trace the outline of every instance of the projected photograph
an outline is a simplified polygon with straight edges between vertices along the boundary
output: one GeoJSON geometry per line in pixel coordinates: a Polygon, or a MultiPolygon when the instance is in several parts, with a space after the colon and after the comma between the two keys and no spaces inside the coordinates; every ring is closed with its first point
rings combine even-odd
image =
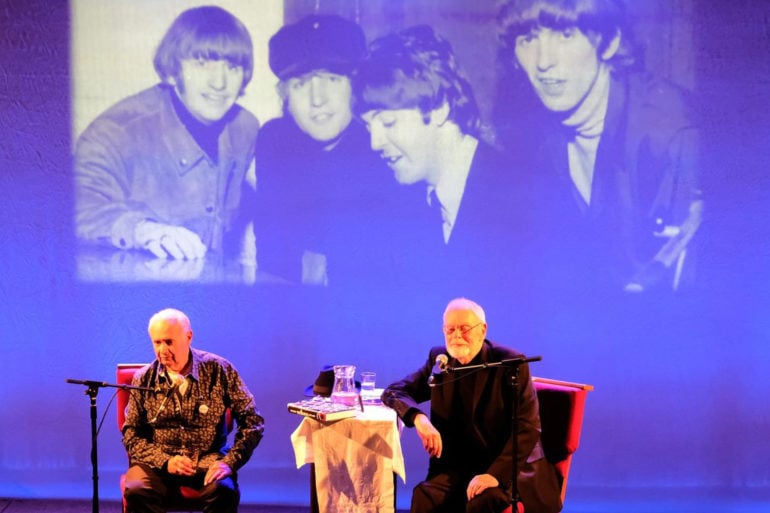
{"type": "Polygon", "coordinates": [[[72,2],[73,162],[75,189],[75,230],[79,242],[78,273],[82,279],[97,281],[220,281],[243,280],[238,253],[245,245],[246,228],[237,226],[242,186],[254,184],[254,148],[261,118],[272,116],[279,110],[273,82],[265,78],[267,65],[263,57],[266,41],[255,36],[273,32],[282,18],[280,7],[257,18],[247,10],[247,2],[224,2],[219,6],[195,6],[189,2],[106,2],[85,0],[72,2]]]}
{"type": "Polygon", "coordinates": [[[157,281],[288,285],[365,289],[389,287],[438,290],[450,275],[481,296],[512,288],[579,291],[588,286],[629,293],[673,292],[697,281],[695,259],[705,204],[701,190],[700,127],[691,71],[692,20],[673,17],[671,7],[656,3],[584,13],[550,2],[411,2],[392,5],[385,1],[261,2],[258,15],[249,2],[236,0],[215,3],[73,0],[71,49],[74,210],[78,278],[92,282],[157,281]]]}
{"type": "Polygon", "coordinates": [[[419,485],[444,461],[468,483],[487,473],[497,480],[477,479],[507,497],[514,470],[507,440],[523,440],[520,463],[545,463],[553,454],[544,443],[558,414],[538,395],[562,388],[578,395],[582,426],[562,510],[572,513],[770,511],[770,372],[770,150],[770,3],[765,0],[125,0],[11,0],[0,7],[0,127],[0,190],[4,220],[0,225],[0,334],[6,401],[0,425],[0,511],[63,511],[59,504],[86,511],[89,499],[100,498],[105,509],[120,511],[135,447],[145,432],[173,449],[150,466],[226,470],[211,460],[225,432],[221,407],[231,407],[241,511],[305,511],[348,503],[322,497],[329,473],[359,509],[406,512],[419,485]],[[322,448],[347,449],[334,432],[322,445],[305,427],[324,411],[298,411],[293,406],[330,393],[336,380],[355,401],[356,414],[334,422],[339,429],[380,410],[388,416],[388,434],[351,439],[363,458],[322,448]],[[247,388],[264,423],[264,437],[247,459],[240,427],[262,428],[244,401],[247,388]],[[357,469],[374,470],[386,486],[377,506],[364,502],[371,479],[357,469]],[[393,455],[393,464],[369,457],[370,451],[393,455]],[[141,394],[119,387],[136,377],[141,394]],[[192,432],[216,433],[216,446],[192,432]],[[126,400],[134,406],[125,435],[126,400]],[[512,419],[527,428],[513,438],[512,419]]]}

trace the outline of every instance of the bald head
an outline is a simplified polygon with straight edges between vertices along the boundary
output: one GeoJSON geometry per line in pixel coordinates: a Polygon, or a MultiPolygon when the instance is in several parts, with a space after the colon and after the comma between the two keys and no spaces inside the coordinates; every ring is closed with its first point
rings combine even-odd
{"type": "Polygon", "coordinates": [[[189,360],[190,346],[193,334],[190,325],[189,318],[181,311],[169,308],[156,313],[150,318],[148,330],[157,359],[163,366],[175,372],[180,373],[185,369],[189,360]]]}
{"type": "Polygon", "coordinates": [[[167,308],[155,313],[150,319],[148,325],[148,330],[151,329],[154,324],[162,323],[178,325],[186,331],[191,331],[191,324],[189,318],[182,311],[172,308],[167,308]]]}

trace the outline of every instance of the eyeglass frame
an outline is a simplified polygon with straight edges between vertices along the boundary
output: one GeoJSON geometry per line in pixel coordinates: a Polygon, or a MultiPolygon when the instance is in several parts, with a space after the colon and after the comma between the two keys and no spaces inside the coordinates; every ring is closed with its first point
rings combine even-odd
{"type": "Polygon", "coordinates": [[[485,323],[483,321],[479,321],[478,323],[472,326],[466,327],[468,328],[462,329],[467,325],[457,326],[451,326],[443,325],[442,330],[445,336],[449,337],[453,336],[459,329],[460,336],[464,337],[466,335],[472,330],[485,323]],[[447,332],[447,328],[451,328],[451,331],[447,332]]]}

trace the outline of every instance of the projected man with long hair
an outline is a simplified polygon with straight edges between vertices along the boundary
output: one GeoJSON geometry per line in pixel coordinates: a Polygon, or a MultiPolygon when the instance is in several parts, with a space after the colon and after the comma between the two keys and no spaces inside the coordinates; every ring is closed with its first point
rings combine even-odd
{"type": "Polygon", "coordinates": [[[517,105],[507,121],[521,128],[504,143],[533,157],[533,166],[546,186],[542,204],[543,219],[550,225],[551,242],[560,263],[551,267],[571,270],[563,275],[566,282],[578,276],[589,276],[590,283],[611,282],[612,286],[634,292],[664,287],[678,287],[685,273],[686,250],[700,223],[702,208],[698,180],[698,130],[686,91],[641,71],[622,0],[511,0],[501,8],[502,43],[501,56],[507,82],[502,84],[500,108],[507,104],[517,105]],[[518,101],[522,98],[532,99],[531,103],[518,101]]]}
{"type": "Polygon", "coordinates": [[[241,183],[253,160],[254,144],[259,125],[255,117],[236,103],[252,77],[253,51],[251,38],[243,23],[220,7],[206,6],[187,10],[179,15],[161,40],[154,58],[154,67],[160,79],[160,84],[118,102],[93,121],[77,140],[74,152],[74,167],[76,191],[76,232],[79,239],[90,244],[121,250],[142,252],[159,259],[199,261],[210,251],[221,252],[239,202],[241,183]]]}
{"type": "Polygon", "coordinates": [[[395,180],[403,186],[400,216],[409,218],[405,224],[413,238],[402,246],[406,272],[413,273],[411,283],[424,283],[422,290],[440,291],[448,285],[454,294],[463,291],[494,288],[501,289],[518,267],[512,264],[523,246],[516,241],[523,233],[526,213],[521,209],[521,189],[516,186],[515,169],[492,146],[484,141],[479,111],[471,85],[460,67],[451,44],[427,25],[420,25],[378,38],[371,43],[369,56],[354,79],[357,112],[369,129],[371,146],[391,169],[395,180]],[[459,283],[457,277],[467,277],[468,283],[459,283]],[[478,271],[472,277],[469,268],[478,271]]]}

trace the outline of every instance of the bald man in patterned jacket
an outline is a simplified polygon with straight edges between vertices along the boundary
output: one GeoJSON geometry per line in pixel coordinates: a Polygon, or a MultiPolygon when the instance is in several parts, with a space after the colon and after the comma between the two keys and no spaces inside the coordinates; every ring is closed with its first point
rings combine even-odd
{"type": "Polygon", "coordinates": [[[124,493],[128,512],[165,512],[167,490],[183,485],[200,491],[206,512],[236,513],[240,498],[236,473],[249,459],[263,435],[264,420],[255,407],[253,397],[233,365],[228,361],[214,354],[191,348],[193,334],[189,319],[182,311],[167,308],[151,316],[148,329],[156,357],[155,361],[136,374],[132,385],[148,388],[155,391],[131,390],[123,432],[123,442],[129,454],[130,466],[126,476],[124,493]],[[229,408],[237,427],[233,445],[228,447],[225,411],[229,408]]]}

